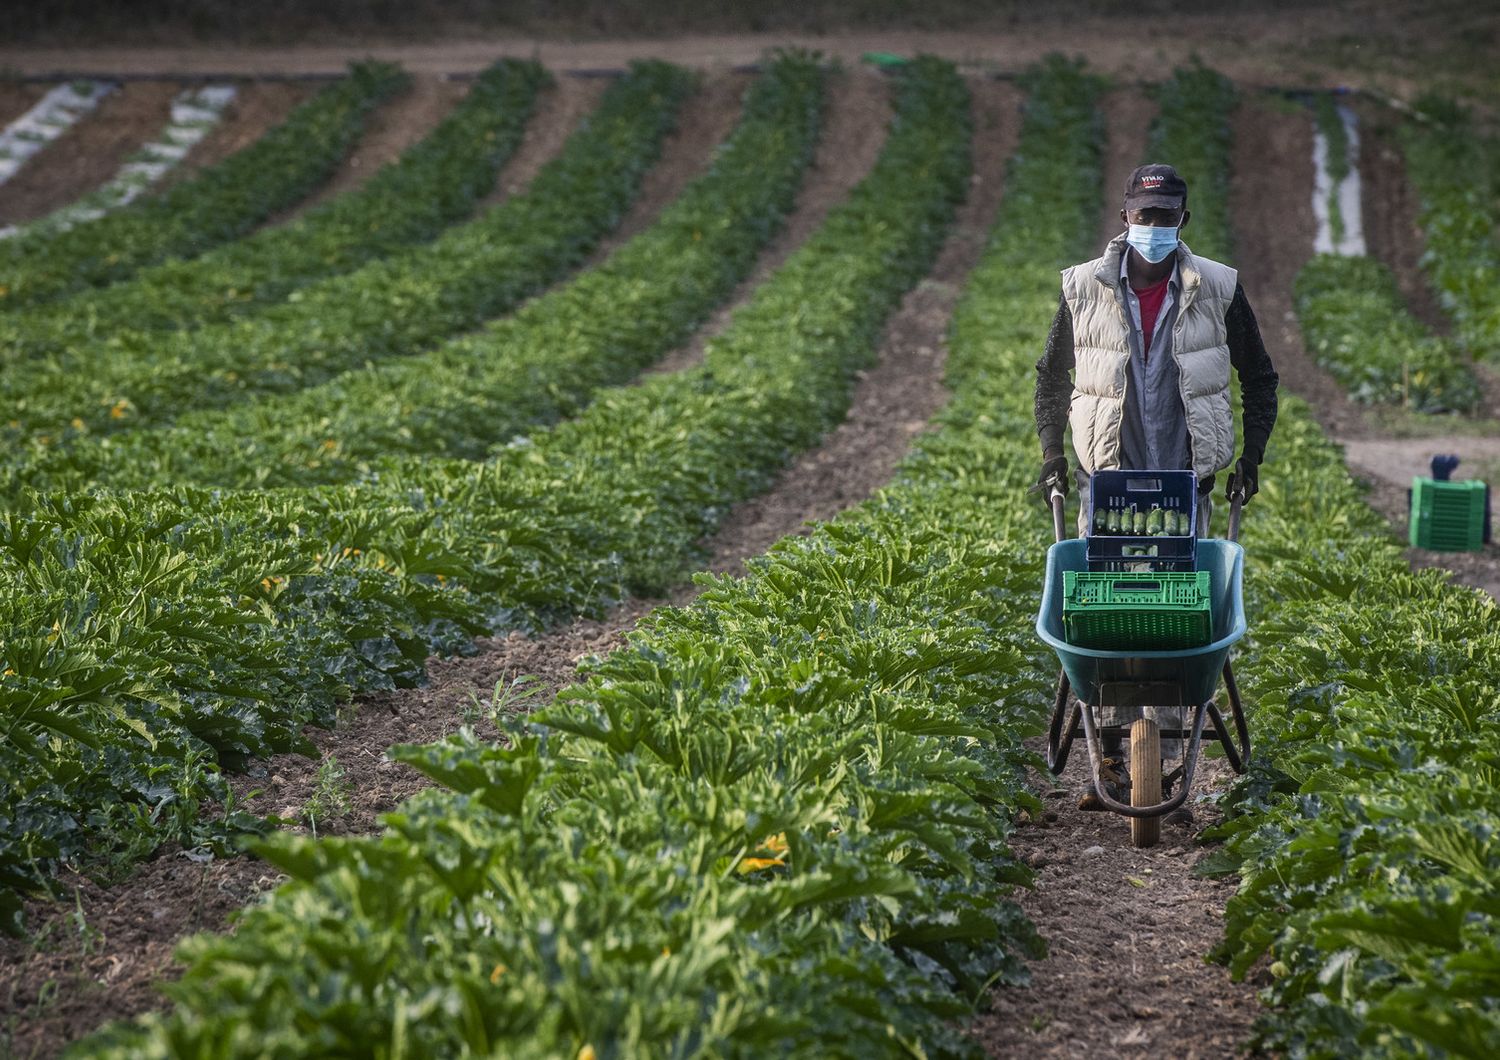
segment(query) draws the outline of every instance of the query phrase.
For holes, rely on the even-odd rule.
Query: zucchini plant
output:
[[[1299,271],[1295,287],[1295,305],[1306,348],[1315,361],[1327,369],[1357,402],[1394,404],[1426,412],[1474,412],[1482,397],[1466,352],[1433,334],[1407,311],[1390,268],[1371,258],[1319,254]]]

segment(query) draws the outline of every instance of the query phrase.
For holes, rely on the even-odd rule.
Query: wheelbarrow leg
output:
[[[1216,737],[1223,746],[1227,760],[1236,773],[1243,774],[1247,771],[1250,760],[1250,738],[1239,692],[1230,664],[1226,661],[1223,675],[1239,745],[1230,736],[1221,713],[1212,702],[1208,708],[1210,721],[1213,725]]]
[[[1080,719],[1080,706],[1075,702],[1071,712],[1067,711],[1070,689],[1070,683],[1065,671],[1060,670],[1057,691],[1050,725],[1047,752],[1047,766],[1053,775],[1061,775],[1066,766]]]
[[[1131,818],[1160,817],[1180,807],[1186,800],[1194,778],[1202,736],[1211,704],[1201,704],[1194,708],[1193,726],[1184,755],[1183,772],[1180,787],[1172,797],[1155,805],[1139,806],[1127,805],[1109,796],[1100,779],[1102,759],[1098,733],[1092,718],[1092,710],[1084,706],[1082,718],[1091,767],[1090,777],[1094,792],[1107,810]]]

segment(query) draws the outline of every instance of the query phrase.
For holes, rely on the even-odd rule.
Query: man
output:
[[[1121,217],[1128,229],[1111,241],[1100,258],[1063,270],[1061,301],[1036,370],[1035,416],[1044,459],[1037,486],[1046,497],[1054,484],[1067,493],[1068,465],[1063,446],[1065,426],[1072,425],[1079,491],[1087,489],[1090,471],[1105,469],[1193,469],[1199,480],[1198,533],[1207,537],[1215,475],[1233,464],[1225,496],[1243,489],[1246,501],[1258,491],[1258,471],[1276,418],[1278,379],[1234,268],[1194,255],[1179,237],[1190,218],[1187,185],[1171,165],[1153,164],[1138,167],[1127,180]],[[1241,380],[1244,448],[1236,462],[1229,385],[1232,366]],[[1107,740],[1105,780],[1124,782],[1120,739]],[[1101,708],[1100,724],[1123,727],[1141,716],[1141,709]],[[1144,708],[1165,727],[1181,728],[1180,708]],[[1080,803],[1081,809],[1103,808],[1090,788]],[[1079,515],[1080,537],[1088,531],[1085,504]],[[1164,742],[1169,758],[1176,749]]]

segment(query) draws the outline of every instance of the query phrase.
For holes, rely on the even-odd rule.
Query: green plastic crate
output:
[[[1413,480],[1409,526],[1409,541],[1412,546],[1437,551],[1477,551],[1482,548],[1484,531],[1486,490],[1484,483],[1476,480],[1440,481],[1418,476]]]
[[[1209,571],[1137,574],[1064,571],[1063,628],[1068,643],[1081,647],[1117,651],[1140,650],[1180,650],[1208,644],[1212,634],[1211,579]]]

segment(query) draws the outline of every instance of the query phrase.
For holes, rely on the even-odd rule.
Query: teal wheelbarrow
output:
[[[1160,839],[1160,818],[1183,805],[1190,794],[1206,727],[1210,725],[1232,769],[1243,774],[1249,765],[1250,743],[1245,716],[1229,658],[1233,646],[1247,630],[1242,594],[1243,550],[1237,541],[1242,495],[1231,498],[1229,539],[1196,539],[1196,570],[1210,572],[1211,631],[1208,643],[1184,650],[1110,650],[1072,645],[1065,636],[1063,614],[1065,572],[1090,570],[1086,539],[1063,539],[1063,493],[1054,487],[1051,494],[1056,542],[1048,551],[1045,584],[1035,630],[1056,653],[1061,664],[1048,736],[1046,763],[1055,776],[1064,772],[1075,739],[1082,735],[1089,753],[1091,786],[1105,808],[1130,819],[1132,846],[1149,847]],[[1130,741],[1129,803],[1112,796],[1102,776],[1104,739]],[[1164,728],[1144,717],[1125,727],[1100,725],[1095,711],[1105,708],[1176,707],[1181,728]],[[1162,739],[1181,740],[1182,753],[1169,771],[1162,759]],[[1227,694],[1233,734],[1216,702],[1221,677]],[[1143,566],[1139,578],[1148,582],[1153,574]]]

